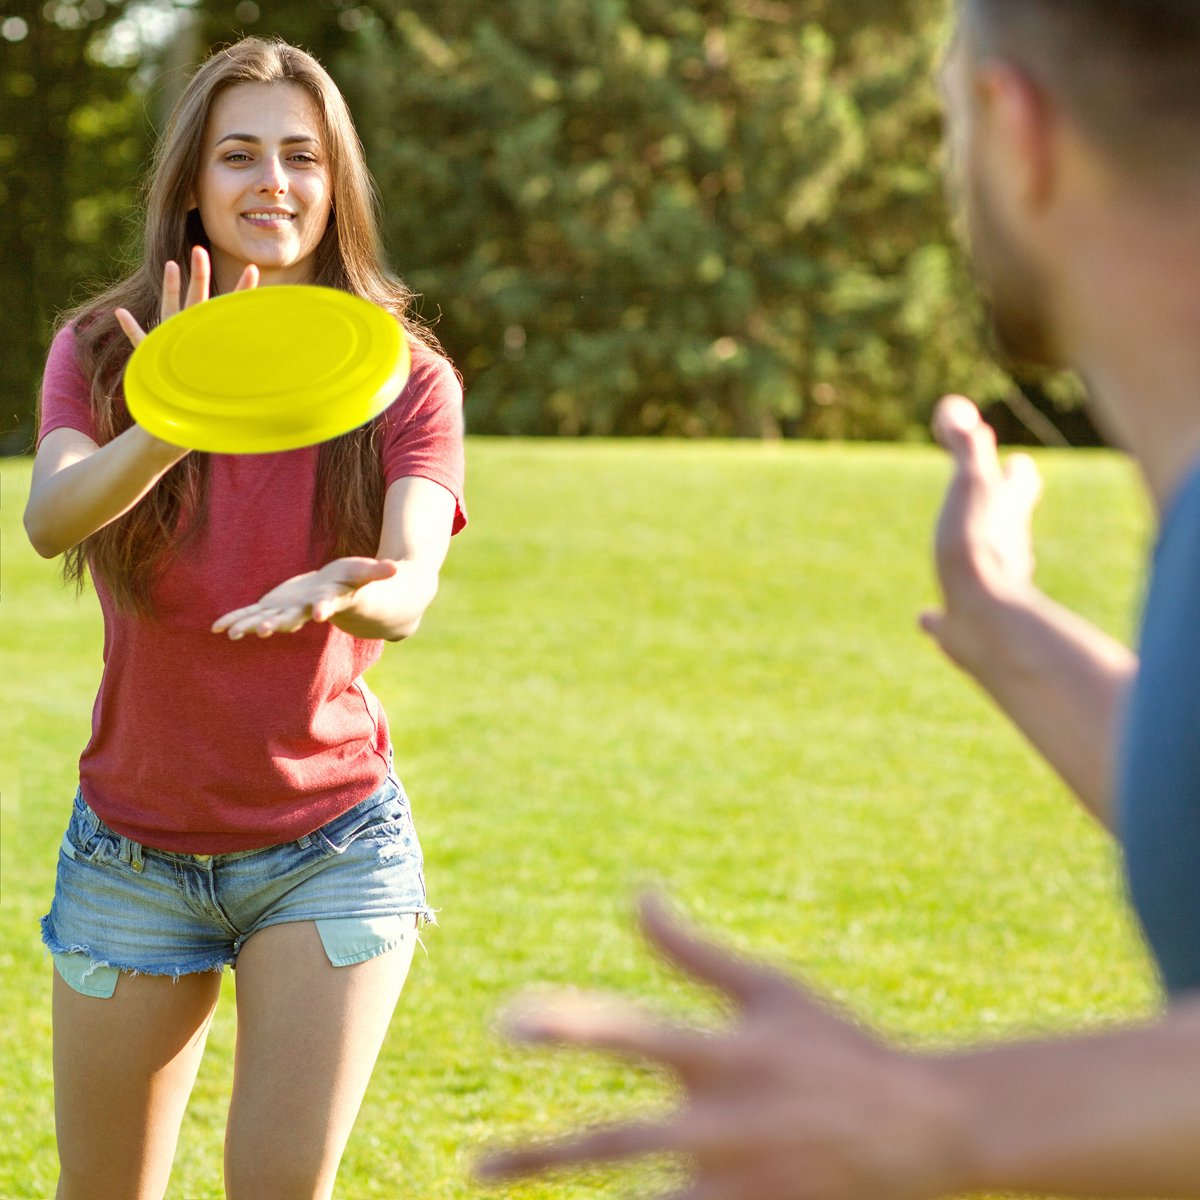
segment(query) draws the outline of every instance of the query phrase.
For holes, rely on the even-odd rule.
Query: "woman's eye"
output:
[[[233,152],[226,155],[224,160],[227,162],[244,162],[250,160],[250,156],[244,152]]]
[[[314,155],[301,153],[303,154],[292,155],[293,160],[301,162],[307,165],[314,165],[318,162]]]

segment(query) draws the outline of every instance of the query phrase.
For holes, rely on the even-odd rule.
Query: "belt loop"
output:
[[[120,844],[119,856],[121,861],[129,865],[135,873],[140,873],[143,869],[143,849],[142,845],[120,835]]]
[[[80,787],[79,792],[79,797],[85,809],[85,838],[90,839],[98,832],[100,824],[100,819],[97,813],[87,803],[86,799],[82,795],[82,790]]]

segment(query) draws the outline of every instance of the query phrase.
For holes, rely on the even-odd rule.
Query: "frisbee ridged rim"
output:
[[[133,418],[153,435],[173,445],[216,453],[263,453],[300,448],[336,437],[370,421],[399,397],[411,370],[411,353],[400,322],[378,306],[340,290],[307,285],[278,285],[220,295],[178,313],[150,332],[131,355],[124,378],[126,404]]]

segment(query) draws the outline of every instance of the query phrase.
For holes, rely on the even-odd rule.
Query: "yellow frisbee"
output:
[[[133,352],[123,379],[127,406],[134,419],[156,437],[179,447],[225,454],[249,454],[289,450],[325,441],[362,425],[389,406],[400,395],[411,368],[410,349],[398,320],[377,306],[342,291],[322,287],[282,285],[229,293],[184,310],[153,329]]]

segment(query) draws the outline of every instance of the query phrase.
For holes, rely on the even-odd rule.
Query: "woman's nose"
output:
[[[263,159],[262,169],[258,184],[258,189],[272,195],[280,195],[287,191],[287,176],[279,159],[273,156],[269,156]]]

